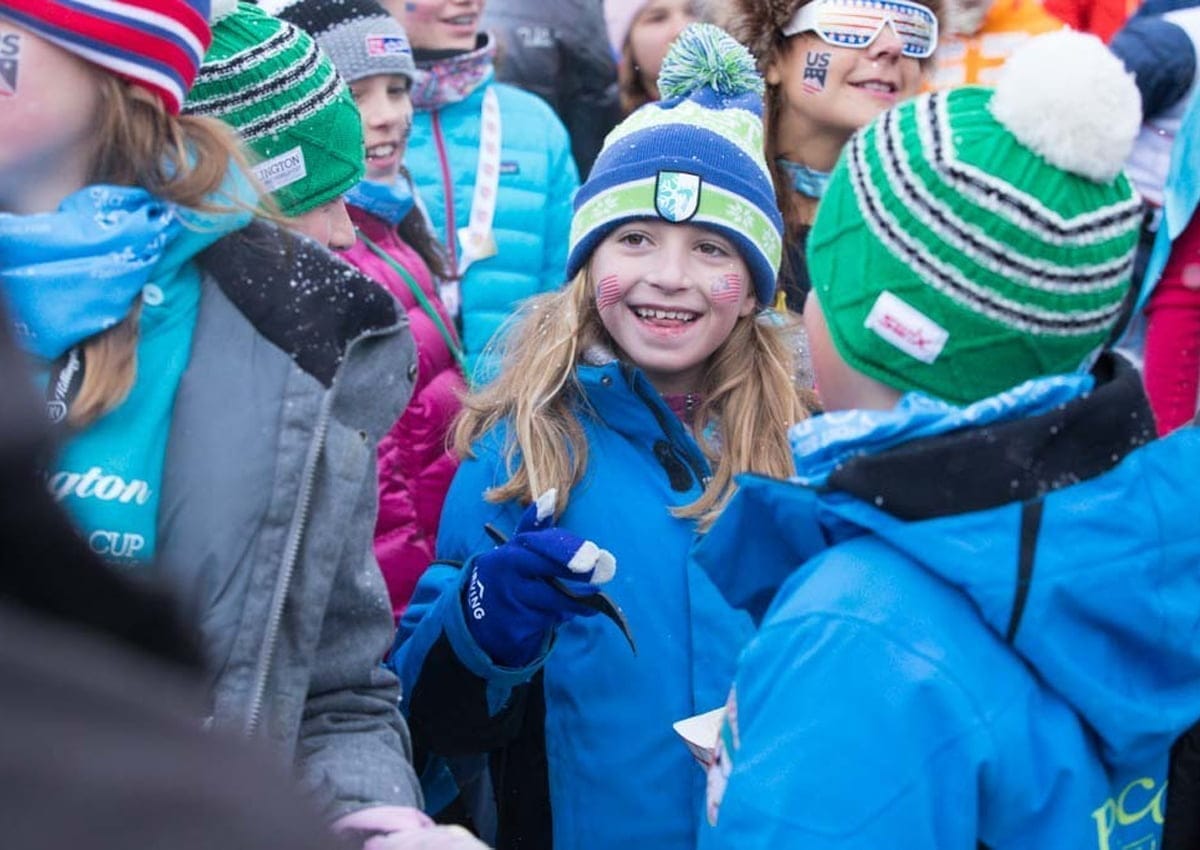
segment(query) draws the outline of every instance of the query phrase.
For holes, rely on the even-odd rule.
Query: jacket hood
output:
[[[1109,765],[1134,764],[1166,751],[1180,730],[1193,723],[1200,696],[1200,525],[1194,516],[1200,493],[1196,470],[1200,433],[1191,428],[1151,445],[1153,421],[1135,371],[1121,360],[1107,357],[1097,368],[1097,390],[1037,412],[909,440],[885,450],[846,457],[819,483],[746,478],[730,507],[699,547],[697,557],[730,602],[760,617],[777,588],[798,565],[845,539],[870,534],[968,596],[985,624],[1012,648],[1095,732]]]

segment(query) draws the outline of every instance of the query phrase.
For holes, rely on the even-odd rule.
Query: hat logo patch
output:
[[[404,55],[411,55],[411,49],[406,39],[399,36],[389,35],[366,35],[366,54],[371,57],[378,57]]]
[[[274,157],[260,163],[253,168],[253,174],[269,193],[302,180],[308,175],[303,150],[299,145]]]
[[[690,220],[699,209],[702,181],[699,175],[684,172],[660,171],[657,176],[655,188],[655,208],[659,216],[668,222],[681,223]]]
[[[939,357],[949,337],[949,332],[927,316],[889,291],[884,291],[879,295],[863,325],[873,331],[883,340],[907,354],[924,363],[931,364]]]

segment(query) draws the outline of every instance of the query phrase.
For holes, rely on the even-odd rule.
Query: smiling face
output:
[[[620,225],[601,242],[592,256],[589,267],[601,320],[608,333],[626,357],[645,372],[652,385],[661,393],[679,394],[699,390],[709,357],[725,342],[740,317],[751,315],[756,305],[749,269],[730,241],[713,231],[692,224],[674,224],[647,218]]]
[[[383,0],[381,5],[404,26],[410,42],[414,48],[429,50],[470,50],[474,48],[485,0]]]
[[[778,89],[782,104],[776,133],[778,148],[784,157],[824,170],[831,168],[841,148],[855,131],[901,100],[914,96],[920,88],[922,77],[920,60],[902,55],[902,42],[888,24],[866,48],[835,47],[824,42],[815,33],[807,32],[791,37],[783,54],[767,70],[766,81]],[[819,150],[819,156],[797,152],[805,146]]]
[[[413,107],[410,99],[408,78],[398,74],[374,75],[354,82],[349,86],[362,118],[366,153],[367,180],[389,184],[395,179],[402,161],[412,124]]]
[[[20,130],[0,132],[0,211],[31,213],[52,211],[64,197],[83,187],[88,181],[96,146],[96,132],[103,103],[102,90],[103,71],[19,25],[0,18],[0,125]]]

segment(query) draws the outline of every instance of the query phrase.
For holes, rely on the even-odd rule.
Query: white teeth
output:
[[[367,157],[372,158],[386,157],[394,154],[398,147],[394,144],[383,144],[367,148],[366,153]]]
[[[697,314],[687,311],[678,311],[664,310],[640,307],[635,307],[634,311],[639,317],[644,319],[673,320],[687,322],[693,321],[697,318]]]
[[[475,19],[475,15],[465,15],[447,19],[447,22],[453,25],[469,25],[474,23]]]
[[[886,93],[892,93],[897,89],[893,84],[874,81],[867,81],[858,84],[859,87]]]

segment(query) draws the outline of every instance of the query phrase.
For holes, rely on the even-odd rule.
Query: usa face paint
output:
[[[17,93],[19,63],[21,48],[21,36],[17,33],[0,33],[0,97],[11,97]]]
[[[807,51],[806,55],[802,81],[802,91],[807,94],[819,94],[825,91],[828,73],[832,57],[831,53],[824,51]]]
[[[602,311],[620,302],[623,294],[619,276],[612,274],[604,277],[596,284],[596,294],[597,308]]]
[[[735,303],[741,300],[743,293],[743,283],[740,274],[728,273],[721,276],[714,281],[711,288],[711,299],[714,304],[727,303]]]

